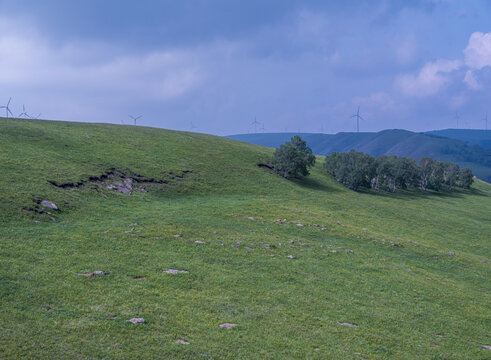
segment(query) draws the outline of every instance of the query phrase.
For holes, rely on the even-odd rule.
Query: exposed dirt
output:
[[[114,168],[112,168],[107,171],[99,175],[91,175],[85,180],[74,182],[59,183],[52,180],[48,180],[48,183],[59,188],[77,188],[89,185],[90,184],[96,184],[105,188],[123,193],[128,195],[135,191],[146,192],[144,185],[147,184],[170,184],[174,181],[180,181],[193,171],[189,170],[184,170],[179,173],[171,172],[167,172],[167,179],[162,179],[148,178],[131,171],[124,171]],[[140,186],[136,187],[132,184],[140,184]]]

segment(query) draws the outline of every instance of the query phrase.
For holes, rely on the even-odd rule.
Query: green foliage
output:
[[[444,186],[450,189],[455,185],[458,179],[462,187],[469,188],[472,183],[472,171],[469,175],[466,171],[460,174],[458,165],[448,162],[444,163],[428,158],[422,158],[418,165],[413,159],[393,156],[381,156],[377,158],[352,150],[348,153],[334,153],[326,157],[325,164],[326,171],[344,185],[354,190],[371,187],[377,191],[384,190],[391,192],[401,189],[418,186],[423,190],[430,190],[440,191]]]
[[[325,167],[327,172],[334,176],[336,180],[340,182],[351,189],[356,190],[362,187],[367,187],[369,186],[374,173],[374,160],[371,156],[351,150],[349,153],[334,153],[330,156],[326,158]]]
[[[272,165],[276,172],[286,178],[291,178],[296,177],[299,173],[305,176],[309,175],[309,170],[315,163],[315,157],[312,153],[312,150],[308,147],[305,141],[298,136],[294,136],[290,141],[280,146],[275,152],[271,161]]]
[[[459,171],[458,176],[458,183],[462,188],[466,189],[470,189],[471,186],[474,181],[472,171],[468,168],[463,168]]]

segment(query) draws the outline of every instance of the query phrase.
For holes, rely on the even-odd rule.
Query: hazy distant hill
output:
[[[385,130],[377,133],[339,133],[334,135],[307,133],[300,133],[301,138],[305,139],[316,155],[327,155],[333,152],[346,152],[352,149],[376,156],[383,155],[393,155],[410,157],[418,161],[422,157],[430,157],[442,161],[451,161],[463,166],[471,168],[476,176],[491,183],[491,150],[473,144],[470,139],[474,141],[485,141],[485,134],[478,134],[471,130],[456,130],[455,134],[449,129],[451,135],[464,137],[468,143],[460,140],[443,137],[442,131],[429,134],[417,133],[404,130]],[[228,136],[228,138],[269,147],[278,147],[297,133],[258,133],[256,134],[245,134]]]
[[[472,145],[478,145],[482,147],[487,149],[491,149],[491,130],[482,130],[460,129],[447,129],[443,130],[438,130],[426,132],[426,134],[439,136],[448,138],[453,139],[460,140]]]

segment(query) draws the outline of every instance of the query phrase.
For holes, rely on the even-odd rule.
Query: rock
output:
[[[276,223],[281,224],[282,223],[281,219],[277,219],[276,222]]]
[[[169,270],[164,271],[164,273],[173,274],[177,274],[188,273],[188,271],[182,270],[169,269]]]
[[[489,350],[491,350],[491,346],[487,345],[480,345],[483,347]]]
[[[322,231],[326,231],[324,230],[328,229],[324,226],[322,226],[321,229]]]
[[[336,322],[340,325],[351,327],[357,327],[357,325],[355,324],[353,324],[345,322]]]
[[[296,259],[296,256],[292,255],[288,255],[287,258],[294,259]]]
[[[94,271],[94,274],[97,275],[108,275],[109,273],[110,272],[100,271]]]
[[[50,220],[54,222],[56,222],[56,219],[54,217],[50,217]]]
[[[161,236],[157,236],[156,238],[157,240],[161,240],[163,238]]]
[[[220,324],[219,327],[222,328],[230,329],[237,326],[237,324],[229,323],[222,323],[224,324]]]
[[[175,234],[174,237],[177,238],[182,238],[182,235],[180,234]]]
[[[290,240],[290,242],[292,245],[295,241],[294,240]]]
[[[145,320],[142,318],[133,318],[129,320],[128,321],[134,324],[139,323],[145,323]]]
[[[39,224],[42,222],[38,220],[33,221],[38,224]]]
[[[216,231],[214,231],[213,234],[215,234],[215,235],[219,233]]]
[[[272,257],[276,256],[274,254],[270,254],[266,256]]]
[[[283,219],[282,222],[285,222],[283,223],[287,222],[287,219]]]
[[[297,223],[296,226],[302,227],[305,226],[301,223]]]
[[[48,207],[54,210],[58,210],[58,209],[57,205],[49,201],[45,200],[44,200],[42,201],[41,201],[40,205],[46,207]]]
[[[456,254],[452,251],[448,251],[450,252],[445,252],[445,254],[450,255],[454,255]]]
[[[336,253],[338,251],[336,250],[330,250],[331,253]]]
[[[186,341],[181,339],[178,339],[174,341],[177,343],[182,344],[188,345],[189,343],[190,345],[190,343]]]
[[[108,275],[109,273],[110,272],[100,271],[96,271],[89,273],[85,273],[79,274],[80,276],[91,277],[95,276],[96,275]]]
[[[248,219],[253,221],[256,219],[253,217],[248,217]]]
[[[197,244],[205,244],[205,242],[203,241],[198,241],[200,240],[194,242]]]
[[[402,244],[396,243],[391,243],[391,246],[398,247],[402,247]]]
[[[362,231],[366,234],[368,230],[367,228],[363,228]]]

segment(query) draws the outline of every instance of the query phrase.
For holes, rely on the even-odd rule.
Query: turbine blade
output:
[[[8,107],[11,101],[11,98],[9,98],[9,100],[7,104],[7,108]]]

